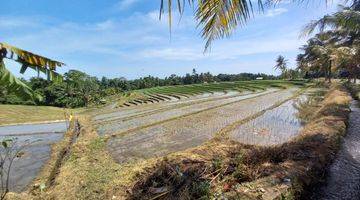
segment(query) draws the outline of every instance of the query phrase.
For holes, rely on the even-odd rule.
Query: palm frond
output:
[[[199,1],[191,0],[161,0],[160,7],[160,20],[162,15],[165,11],[166,3],[167,7],[170,32],[171,30],[172,22],[172,17],[173,1],[176,1],[179,13],[182,15],[186,6],[188,5],[195,8],[195,17],[198,22],[198,27],[202,27],[201,34],[206,41],[205,49],[209,49],[207,48],[210,47],[212,41],[216,39],[225,37],[230,35],[237,26],[241,26],[245,24],[251,16],[253,9],[253,5],[252,0],[197,0]],[[263,7],[263,0],[258,0],[258,6],[261,10]]]
[[[185,7],[188,6],[195,8],[195,17],[201,30],[201,35],[205,42],[205,51],[209,48],[214,40],[230,36],[235,29],[240,26],[244,26],[252,16],[256,6],[259,11],[263,11],[265,6],[269,6],[276,5],[284,0],[256,0],[258,1],[251,0],[196,0],[160,0],[160,20],[164,11],[168,11],[169,28],[171,33],[172,20],[172,16],[175,3],[181,16],[184,13]],[[291,0],[294,2],[307,2],[310,0]],[[328,3],[332,0],[323,0],[324,2]]]
[[[348,32],[352,31],[355,32],[360,32],[360,11],[358,11],[351,9],[347,8],[343,10],[335,13],[331,15],[326,15],[318,20],[311,21],[311,22],[304,27],[302,32],[302,36],[307,36],[311,34],[318,28],[319,32],[323,32],[328,28],[335,31],[342,30],[344,30]]]

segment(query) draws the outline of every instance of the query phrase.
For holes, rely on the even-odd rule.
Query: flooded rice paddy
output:
[[[123,118],[131,116],[136,116],[139,114],[147,114],[156,111],[171,109],[175,107],[179,107],[189,105],[193,103],[198,103],[219,100],[229,98],[238,95],[245,95],[250,92],[245,92],[241,93],[234,91],[224,93],[224,92],[207,93],[178,100],[179,99],[175,99],[168,101],[166,101],[159,103],[146,104],[138,106],[126,107],[115,109],[106,110],[99,113],[94,113],[94,120],[97,124],[115,120],[120,120]]]
[[[164,105],[162,106],[160,105],[155,109],[149,111],[145,111],[145,113],[138,113],[131,115],[124,115],[121,113],[117,113],[118,116],[114,116],[107,119],[103,119],[101,122],[101,126],[99,126],[98,131],[101,134],[109,134],[123,132],[136,128],[153,124],[183,116],[190,115],[199,112],[204,111],[224,105],[235,102],[240,101],[244,99],[257,97],[275,91],[275,89],[257,93],[233,95],[220,98],[202,100],[198,101],[193,101],[193,100],[182,102],[177,102],[176,104]]]
[[[26,146],[22,152],[23,154],[20,159],[14,159],[13,166],[11,171],[10,188],[11,191],[19,192],[24,190],[39,173],[42,167],[50,157],[51,149],[51,145],[63,138],[63,135],[66,130],[66,122],[58,122],[60,123],[40,124],[17,125],[9,126],[0,126],[0,139],[11,138],[16,138],[16,146],[20,147],[24,145]]]
[[[299,89],[295,88],[283,90],[270,90],[260,93],[238,96],[219,101],[215,101],[190,105],[185,108],[176,109],[138,118],[135,118],[128,122],[119,121],[99,129],[103,133],[123,133],[119,135],[111,138],[108,144],[108,148],[113,157],[119,162],[124,162],[165,155],[169,153],[183,150],[200,145],[205,142],[215,137],[216,134],[226,127],[243,120],[271,107],[276,104],[292,97],[297,90]],[[149,125],[145,125],[153,122],[157,122]],[[165,120],[170,117],[172,120]],[[132,129],[134,126],[139,128]],[[166,117],[161,116],[162,114]]]
[[[298,111],[296,106],[299,101],[304,101],[308,98],[306,95],[302,95],[296,98],[291,99],[285,102],[279,106],[273,109],[268,110],[262,115],[245,123],[240,125],[233,130],[229,134],[231,139],[244,143],[248,144],[259,145],[274,145],[286,142],[290,140],[298,134],[303,125],[301,121],[297,116]]]

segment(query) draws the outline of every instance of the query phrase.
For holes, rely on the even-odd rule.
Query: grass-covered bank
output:
[[[61,108],[54,107],[48,106],[42,106],[20,105],[1,105],[0,103],[0,125],[4,125],[24,123],[33,123],[46,121],[65,120],[65,110]]]

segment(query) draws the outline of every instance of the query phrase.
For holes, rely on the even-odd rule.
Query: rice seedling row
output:
[[[126,120],[117,120],[109,121],[109,123],[101,123],[101,125],[98,129],[99,134],[110,134],[128,131],[129,130],[162,122],[162,121],[166,121],[187,115],[193,115],[191,114],[217,108],[241,101],[245,99],[252,98],[269,93],[276,91],[274,90],[269,90],[261,93],[254,93],[246,95],[235,96],[230,98],[222,99],[216,101],[204,102],[205,103],[192,104],[182,107],[165,110],[161,112],[157,112],[153,114],[149,114],[125,121]]]

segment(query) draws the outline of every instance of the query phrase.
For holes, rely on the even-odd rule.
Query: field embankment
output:
[[[314,200],[346,199],[360,199],[360,148],[360,106],[357,101],[353,100],[350,107],[351,111],[348,121],[349,125],[347,129],[347,133],[341,143],[341,148],[337,155],[333,163],[330,165],[324,178],[320,183],[313,188],[307,198]]]

